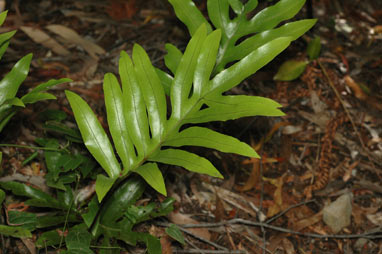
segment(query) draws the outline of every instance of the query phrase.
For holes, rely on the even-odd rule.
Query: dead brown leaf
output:
[[[179,213],[180,212],[171,212],[168,217],[171,222],[175,224],[199,224],[199,222],[193,219],[188,215]],[[205,239],[209,240],[211,239],[211,235],[208,229],[202,228],[190,228],[189,231],[198,236]]]
[[[54,39],[50,37],[47,33],[38,28],[25,26],[21,26],[20,29],[25,33],[34,41],[53,51],[54,52],[59,55],[63,55],[65,56],[70,54],[70,52],[66,49]]]
[[[170,237],[166,234],[160,238],[160,242],[162,247],[162,254],[171,254],[173,253],[171,245],[171,241]]]
[[[98,55],[101,55],[106,53],[106,52],[103,48],[96,44],[88,40],[81,37],[77,32],[72,29],[62,25],[49,25],[45,27],[50,31],[56,34],[64,39],[70,43],[76,44],[77,45],[81,47],[86,51],[88,52],[91,57],[98,60]]]

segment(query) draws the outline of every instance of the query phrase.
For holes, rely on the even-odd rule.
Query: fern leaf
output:
[[[154,68],[151,63],[149,58],[146,53],[142,47],[136,44],[133,49],[133,60],[134,62],[136,75],[143,95],[147,110],[148,114],[151,133],[152,138],[154,143],[159,143],[160,140],[165,131],[166,125],[166,117],[167,111],[165,94],[159,78],[156,73]]]
[[[197,123],[213,121],[222,121],[246,116],[263,115],[274,116],[284,115],[279,109],[280,105],[272,100],[260,97],[248,96],[226,96],[221,93],[239,84],[242,80],[255,72],[270,61],[279,53],[288,46],[293,38],[285,37],[274,39],[258,48],[235,64],[211,79],[213,70],[218,53],[221,31],[217,30],[209,34],[206,25],[202,24],[197,30],[183,53],[173,48],[171,63],[175,76],[168,79],[172,82],[170,86],[171,116],[167,119],[165,90],[162,77],[164,74],[153,67],[145,51],[138,44],[133,47],[132,60],[125,52],[121,53],[119,69],[122,85],[122,91],[115,76],[109,73],[105,77],[104,86],[108,120],[114,144],[124,167],[121,177],[126,177],[129,171],[137,173],[158,192],[166,194],[163,177],[155,162],[179,166],[191,171],[221,178],[221,174],[207,159],[186,151],[171,148],[191,145],[212,148],[224,152],[230,152],[253,157],[258,157],[257,153],[249,146],[232,137],[201,127],[190,127],[178,132],[185,123]],[[114,182],[120,170],[112,148],[105,133],[87,104],[77,95],[67,91],[67,95],[86,145],[110,177],[97,176],[96,189],[99,200],[103,198]],[[208,107],[202,109],[202,104]]]
[[[177,16],[180,20],[186,24],[188,28],[191,35],[193,36],[198,28],[203,24],[206,24],[207,26],[208,31],[211,31],[212,29],[210,25],[203,15],[198,9],[195,5],[193,1],[189,0],[169,0],[169,1],[173,6]]]
[[[97,118],[89,106],[81,97],[74,93],[69,91],[65,91],[68,100],[72,108],[77,124],[79,128],[86,147],[89,151],[95,158],[105,171],[106,171],[110,178],[115,178],[119,176],[120,171],[120,167],[115,155],[113,148],[104,130],[99,122]]]
[[[186,151],[175,149],[165,149],[167,150],[162,150],[157,153],[153,156],[148,159],[151,161],[158,162],[182,167],[190,171],[203,174],[206,174],[214,177],[223,178],[223,177],[220,173],[207,159]]]
[[[187,103],[191,90],[193,79],[193,75],[196,67],[197,61],[201,47],[207,35],[207,30],[205,25],[201,25],[199,29],[195,33],[195,34],[190,41],[181,60],[176,72],[171,89],[171,94],[170,94],[172,110],[171,119],[176,121],[183,117],[184,113],[185,115],[190,106]]]
[[[134,149],[127,127],[126,123],[127,121],[124,113],[123,98],[121,89],[116,77],[112,73],[105,74],[103,87],[104,91],[105,103],[108,123],[111,135],[113,139],[116,150],[122,162],[125,171],[129,169],[134,163],[136,159]]]
[[[270,99],[262,97],[252,96],[239,96],[222,96],[207,100],[207,99],[203,101],[208,105],[208,107],[199,111],[192,115],[184,119],[184,123],[203,123],[213,121],[224,121],[237,119],[242,117],[255,116],[282,116],[285,114],[278,108],[282,106],[281,105]]]
[[[217,28],[222,30],[222,40],[219,48],[219,52],[215,68],[213,73],[215,74],[223,70],[226,65],[233,61],[241,59],[252,52],[252,51],[278,37],[293,37],[295,40],[307,31],[315,24],[316,20],[312,19],[303,20],[291,26],[284,25],[281,29],[275,27],[282,22],[295,16],[305,3],[305,0],[281,0],[274,5],[266,8],[261,11],[249,20],[247,18],[248,14],[256,8],[258,4],[258,0],[249,0],[244,4],[239,0],[207,0],[207,6],[209,18],[212,24]],[[172,5],[178,17],[188,28],[192,36],[195,32],[197,27],[208,22],[207,21],[191,0],[169,0]],[[229,12],[231,7],[236,16],[231,18]],[[239,39],[250,36],[242,42],[238,43]],[[189,13],[199,18],[190,18]]]
[[[137,79],[133,64],[129,56],[125,52],[121,52],[119,64],[119,71],[121,79],[123,93],[124,103],[124,112],[126,121],[126,125],[128,129],[130,136],[137,151],[138,155],[138,160],[140,160],[146,156],[148,148],[149,140],[149,127],[144,99],[141,90],[140,85]]]
[[[158,167],[156,163],[145,163],[145,164],[136,169],[135,172],[142,176],[146,182],[150,184],[155,190],[164,195],[168,195],[167,194],[163,177],[161,172]]]
[[[176,134],[169,137],[163,144],[163,146],[179,147],[184,146],[197,146],[210,148],[215,149],[222,152],[229,153],[234,153],[245,156],[259,158],[258,154],[254,151],[252,147],[241,141],[233,137],[222,134],[204,127],[190,127]]]
[[[167,49],[167,53],[164,58],[165,62],[165,64],[173,74],[175,74],[178,67],[181,59],[183,55],[183,53],[175,46],[172,44],[168,43],[165,46],[166,51]]]

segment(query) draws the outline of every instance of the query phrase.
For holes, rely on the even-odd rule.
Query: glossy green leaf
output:
[[[121,79],[122,85],[124,108],[125,119],[127,120],[126,124],[131,138],[136,149],[138,154],[138,159],[145,157],[148,149],[149,138],[149,127],[146,110],[144,99],[141,90],[140,86],[137,79],[133,64],[128,54],[122,51],[120,56],[119,67],[119,71]]]
[[[122,92],[119,84],[116,78],[113,74],[109,73],[104,76],[104,83],[103,87],[105,96],[105,102],[108,122],[111,135],[113,139],[114,145],[121,160],[124,168],[126,172],[130,169],[130,167],[134,162],[136,158],[133,145],[128,132],[126,122],[128,121],[125,118]]]
[[[205,102],[209,107],[205,109],[201,110],[189,118],[185,119],[185,123],[202,123],[212,121],[223,121],[237,119],[242,117],[255,116],[281,116],[286,115],[278,108],[282,106],[274,101],[270,99],[262,97],[254,96],[219,96],[217,97],[205,100]]]
[[[256,46],[250,46],[254,40],[256,45],[264,39],[256,33],[261,33],[265,31],[273,33],[273,30],[278,24],[295,16],[297,12],[301,9],[306,0],[281,0],[274,5],[266,8],[259,12],[248,21],[247,15],[256,8],[258,4],[258,0],[248,0],[244,5],[242,0],[207,0],[207,6],[209,18],[216,28],[222,29],[222,42],[220,46],[217,62],[214,72],[215,74],[223,70],[227,63],[243,58],[256,48]],[[193,5],[192,1],[186,1],[178,0],[176,1],[170,1],[177,15],[180,19],[186,25],[189,30],[191,35],[194,35],[196,28],[205,22],[197,20],[192,21],[187,15],[194,11],[199,13],[193,16],[201,15],[199,10]],[[246,50],[239,49],[237,45],[240,38],[249,35],[253,35],[256,39],[247,42]],[[230,12],[230,7],[237,16],[232,18]],[[293,36],[279,34],[276,38],[284,36]],[[305,33],[302,32],[293,39],[295,39]],[[294,29],[288,29],[289,33],[293,33]],[[301,26],[296,30],[304,30]],[[265,43],[275,38],[272,39],[262,43]]]
[[[167,111],[166,100],[164,91],[159,78],[156,73],[154,68],[152,65],[148,56],[142,47],[135,43],[133,50],[133,60],[136,73],[138,80],[144,99],[146,106],[149,119],[150,131],[152,139],[154,143],[159,143],[162,135],[163,135],[166,129]]]
[[[146,234],[146,236],[141,238],[145,239],[146,247],[147,245],[147,250],[149,254],[162,254],[161,248],[162,250],[161,244],[159,239],[149,234]],[[141,233],[140,235],[142,235]]]
[[[8,99],[15,97],[19,87],[21,84],[25,79],[28,73],[30,64],[32,58],[32,54],[28,54],[18,61],[12,69],[0,82],[0,105],[6,101]]]
[[[130,206],[124,216],[130,220],[132,224],[137,224],[157,217],[164,216],[165,216],[172,212],[174,208],[172,203],[176,202],[174,198],[166,198],[165,200],[160,203],[159,208],[157,203],[152,202],[144,206],[133,206],[135,205]]]
[[[24,105],[23,101],[16,97],[12,97],[14,98],[9,99],[4,102],[4,104],[7,104],[12,106],[25,107],[25,103]]]
[[[10,120],[16,113],[16,110],[13,108],[11,108],[11,109],[4,112],[0,112],[0,133],[6,125]]]
[[[164,57],[166,67],[174,74],[175,74],[178,67],[180,63],[183,53],[175,46],[173,44],[167,43],[165,46],[166,51],[167,49],[167,53]]]
[[[91,226],[99,210],[99,204],[96,198],[97,197],[93,197],[91,201],[88,204],[88,211],[85,213],[81,213],[81,217],[83,218],[85,224],[89,227]]]
[[[8,223],[11,225],[15,225],[20,226],[30,231],[34,231],[36,229],[37,219],[36,213],[31,213],[27,212],[15,211],[12,210],[8,211]]]
[[[9,45],[9,41],[7,41],[1,44],[0,45],[0,60],[6,51]],[[1,36],[0,34],[0,38],[1,40]]]
[[[210,148],[215,149],[222,152],[229,153],[234,153],[245,156],[259,158],[258,154],[250,146],[245,143],[241,142],[237,139],[233,137],[225,135],[203,127],[190,127],[176,134],[171,136],[167,139],[163,145],[166,146],[180,147],[181,146],[198,146]]]
[[[43,126],[44,129],[48,131],[52,131],[57,133],[66,135],[78,140],[80,142],[82,142],[82,139],[81,134],[78,129],[74,129],[67,126],[66,124],[55,121],[47,121]]]
[[[169,96],[170,96],[171,86],[173,81],[173,77],[165,72],[157,68],[156,67],[156,72],[160,80],[161,80],[162,86],[166,95]]]
[[[201,12],[197,8],[192,0],[169,0],[169,1],[172,5],[175,11],[176,15],[182,22],[186,24],[190,34],[193,35],[196,31],[202,24],[206,24],[207,26],[207,30],[210,32],[212,29],[210,25]]]
[[[46,246],[50,246],[57,245],[60,243],[61,239],[61,237],[58,232],[57,229],[52,229],[54,230],[47,231],[42,233],[39,237],[36,242],[36,246],[39,248],[45,248]]]
[[[97,118],[89,106],[81,97],[74,93],[69,91],[64,91],[71,106],[77,123],[84,141],[85,145],[97,161],[107,173],[109,177],[114,178],[119,176],[120,171],[120,166],[115,156],[113,149],[109,140],[104,130],[99,122]]]
[[[128,208],[136,202],[138,198],[140,198],[143,193],[145,189],[145,182],[141,178],[135,177],[131,177],[120,185],[106,201],[101,210],[100,215],[100,224],[108,226],[116,221],[121,218],[122,215],[126,212]]]
[[[184,237],[182,233],[178,227],[174,224],[170,224],[170,226],[165,229],[165,232],[171,237],[183,245],[185,245],[185,242]]]
[[[161,150],[154,156],[148,159],[152,161],[174,165],[182,167],[190,171],[203,174],[206,174],[214,177],[223,178],[223,177],[215,167],[206,159],[195,154],[186,151],[174,149],[168,149],[164,150]]]
[[[291,81],[300,77],[303,72],[304,72],[306,67],[308,63],[308,61],[302,60],[289,60],[285,62],[279,67],[278,71],[274,77],[274,80],[285,81]]]
[[[294,41],[306,32],[316,23],[316,19],[305,19],[307,20],[302,20],[288,23],[278,28],[273,29],[258,33],[246,39],[232,49],[233,50],[228,51],[221,61],[220,65],[223,66],[230,62],[242,59],[253,51],[265,44],[277,38],[282,37],[289,37]]]
[[[7,16],[8,11],[6,10],[0,13],[0,26],[3,24]]]
[[[80,168],[79,169],[81,173],[83,178],[86,178],[90,172],[92,172],[95,167],[96,167],[96,163],[93,159],[88,157],[84,157],[83,159],[83,163],[82,163]]]
[[[38,216],[36,222],[36,227],[39,228],[46,228],[59,225],[64,225],[65,222],[70,223],[77,223],[82,221],[78,218],[77,214],[72,213],[67,216],[66,214],[64,215],[49,215]]]
[[[57,79],[52,79],[33,88],[29,94],[32,93],[37,93],[45,91],[51,87],[61,84],[69,82],[72,82],[72,80],[68,78],[63,78],[56,80]]]
[[[288,47],[292,39],[288,37],[282,37],[271,41],[268,43],[260,47],[238,62],[216,75],[211,82],[211,86],[210,91],[214,91],[214,93],[222,93],[226,91],[239,84],[243,80],[264,66],[287,47]]]
[[[22,97],[22,101],[26,104],[31,104],[39,101],[46,100],[50,100],[55,99],[57,98],[53,95],[49,93],[30,93]]]
[[[156,163],[146,163],[135,170],[136,173],[143,177],[148,184],[157,191],[162,194],[166,196],[167,194],[165,185],[163,177],[161,172],[158,167]]]
[[[314,60],[318,58],[321,50],[321,44],[320,37],[316,36],[314,39],[309,42],[307,49],[307,53],[309,57],[309,60]]]
[[[7,33],[0,34],[0,60],[2,57],[9,45],[10,40],[16,32],[16,29],[15,31],[5,32]]]
[[[266,8],[255,15],[243,29],[247,33],[255,33],[260,32],[271,29],[278,25],[281,21],[287,20],[295,16],[300,10],[303,6],[306,0],[281,0],[274,5]]]
[[[173,120],[177,120],[181,118],[186,112],[188,108],[187,102],[190,94],[193,81],[194,72],[196,67],[198,56],[204,41],[207,35],[206,25],[202,25],[196,32],[190,41],[187,47],[181,60],[174,78],[173,84],[171,88],[171,99],[172,113],[171,117]]]
[[[107,193],[112,187],[116,179],[114,178],[110,178],[100,174],[97,176],[96,182],[95,189],[98,199],[99,202],[101,202]]]
[[[64,120],[67,118],[67,114],[64,111],[60,110],[48,109],[40,113],[41,116],[44,120],[49,121],[51,120],[59,122]],[[78,131],[79,136],[80,138],[80,134]]]
[[[0,186],[4,189],[11,191],[15,195],[31,198],[31,200],[35,200],[40,201],[40,203],[43,207],[62,208],[63,206],[55,199],[48,194],[42,191],[22,183],[14,182],[0,182]]]
[[[93,254],[94,252],[90,250],[90,244],[92,239],[92,235],[85,229],[78,229],[74,230],[69,230],[69,232],[65,239],[67,250],[68,248],[68,254]]]
[[[221,30],[216,30],[208,35],[201,47],[200,53],[197,59],[193,80],[193,93],[192,98],[199,99],[204,92],[207,88],[208,82],[210,81],[210,77],[216,62],[216,57],[218,52],[221,36]]]
[[[5,193],[1,188],[0,190],[0,206],[2,204],[5,199]],[[0,151],[0,165],[1,163],[1,158],[2,154]]]
[[[31,231],[20,226],[12,226],[0,225],[0,234],[2,235],[14,237],[19,238],[31,238],[32,236]]]
[[[228,0],[229,4],[232,9],[236,14],[240,14],[244,11],[244,7],[243,3],[239,0]]]
[[[38,151],[37,151],[33,153],[24,160],[23,159],[22,166],[25,166],[26,165],[37,157],[39,153]]]

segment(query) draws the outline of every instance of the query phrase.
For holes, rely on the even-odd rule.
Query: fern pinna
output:
[[[203,127],[192,126],[181,130],[181,126],[215,121],[223,121],[249,116],[282,116],[278,102],[263,97],[239,95],[223,95],[223,93],[234,87],[265,65],[281,52],[293,41],[313,26],[316,20],[305,20],[288,23],[278,28],[274,28],[281,22],[294,16],[304,4],[304,0],[281,0],[275,5],[264,9],[248,21],[246,15],[256,7],[257,1],[251,0],[244,4],[239,0],[211,0],[207,1],[210,20],[217,29],[213,29],[191,0],[170,0],[178,17],[186,24],[192,37],[183,53],[170,43],[166,45],[168,52],[165,58],[165,63],[173,75],[168,74],[154,67],[142,47],[136,44],[133,49],[132,60],[125,51],[120,53],[119,70],[122,87],[114,75],[110,73],[105,75],[103,84],[108,122],[115,149],[121,161],[121,167],[109,138],[86,102],[73,92],[65,91],[86,146],[109,176],[98,175],[96,183],[96,192],[100,202],[117,179],[125,179],[132,171],[138,174],[158,192],[167,195],[162,174],[157,165],[158,162],[182,167],[190,171],[206,174],[216,177],[222,177],[218,170],[205,158],[178,148],[182,146],[200,146],[251,157],[258,157],[257,153],[248,145],[234,138]],[[170,97],[171,113],[167,118],[166,94]],[[231,20],[229,16],[229,8],[233,9],[237,16]],[[236,46],[237,41],[244,36],[249,37]],[[226,69],[226,63],[237,61]]]

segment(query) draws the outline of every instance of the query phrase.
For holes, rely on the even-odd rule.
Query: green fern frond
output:
[[[282,0],[271,6],[264,9],[249,19],[247,17],[258,5],[258,0],[249,0],[244,4],[239,0],[207,0],[207,8],[210,21],[216,29],[222,29],[222,37],[215,68],[213,73],[215,74],[223,70],[227,64],[241,59],[249,54],[254,50],[279,37],[290,37],[294,40],[301,36],[315,24],[316,19],[307,19],[288,23],[280,27],[276,28],[277,25],[286,20],[293,18],[303,6],[306,0]],[[206,24],[209,32],[213,30],[208,20],[202,14],[195,5],[192,0],[169,0],[173,7],[177,16],[187,27],[191,35],[195,34],[197,29],[201,24]],[[174,54],[175,50],[167,45],[168,54],[174,58],[179,56]],[[235,17],[231,18],[229,13],[231,8],[235,14]],[[166,65],[171,69],[167,60]],[[173,59],[172,62],[177,62]],[[239,44],[240,38],[242,40]]]
[[[202,127],[189,127],[179,132],[184,124],[234,119],[245,116],[264,115],[279,116],[284,114],[278,109],[281,105],[269,99],[252,96],[227,96],[221,94],[238,84],[270,61],[290,44],[292,38],[288,37],[277,38],[258,48],[238,62],[211,79],[219,48],[221,35],[220,28],[207,35],[207,26],[202,24],[192,37],[176,68],[172,68],[175,74],[172,80],[170,93],[171,115],[167,120],[166,95],[158,72],[152,65],[145,51],[138,45],[134,45],[132,59],[123,51],[120,57],[119,70],[122,87],[113,74],[106,74],[104,80],[105,102],[108,122],[115,149],[122,163],[121,167],[110,141],[95,115],[85,101],[71,91],[65,91],[86,146],[109,176],[101,176],[97,177],[96,191],[100,201],[118,178],[123,178],[132,172],[139,174],[155,189],[162,194],[166,194],[165,184],[157,163],[162,163],[179,166],[191,171],[222,178],[221,174],[207,159],[177,148],[184,146],[202,146],[245,156],[258,157],[257,153],[248,145],[232,137]],[[208,107],[202,109],[203,104]]]

